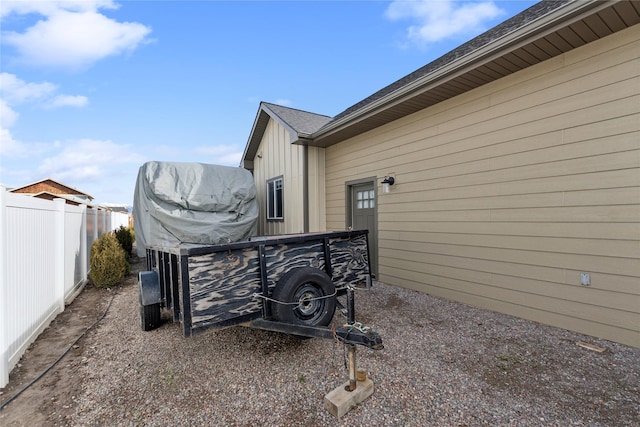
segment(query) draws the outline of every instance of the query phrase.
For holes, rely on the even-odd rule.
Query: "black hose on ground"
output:
[[[73,347],[86,333],[97,325],[106,315],[117,293],[114,292],[105,310],[100,317],[69,345],[69,347],[49,366],[41,373],[31,381],[27,384],[20,390],[0,405],[0,410],[2,410],[10,403],[18,397],[50,371],[55,365],[61,361],[64,357]]]

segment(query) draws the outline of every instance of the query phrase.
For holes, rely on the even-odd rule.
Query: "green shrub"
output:
[[[110,287],[121,283],[126,276],[130,273],[130,265],[127,258],[127,255],[120,245],[114,233],[105,233],[102,237],[94,241],[91,247],[90,260],[90,271],[89,276],[96,287]]]
[[[120,245],[129,257],[132,255],[133,241],[134,240],[132,232],[130,228],[125,228],[124,226],[120,226],[114,233]]]

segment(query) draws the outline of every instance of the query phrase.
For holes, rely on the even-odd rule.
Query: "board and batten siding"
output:
[[[325,149],[323,148],[309,146],[307,149],[308,180],[309,196],[308,200],[309,206],[309,232],[315,232],[326,231],[326,220],[325,183],[326,179],[325,172]]]
[[[258,234],[265,235],[300,233],[304,232],[304,174],[304,146],[291,144],[290,133],[279,123],[271,118],[268,124],[254,160],[254,179],[260,210],[258,225]],[[325,208],[324,195],[324,150],[313,147],[307,147],[307,166],[309,173],[309,231],[324,231],[326,223],[324,213]],[[284,196],[284,220],[279,221],[266,220],[266,204],[267,180],[283,176]]]
[[[388,174],[397,180],[389,193],[378,192],[379,265],[380,281],[639,347],[640,347],[640,24],[541,63],[326,149],[327,202],[327,228],[342,229],[345,225],[345,182],[376,175],[379,183]],[[581,272],[590,274],[591,285],[581,286]]]

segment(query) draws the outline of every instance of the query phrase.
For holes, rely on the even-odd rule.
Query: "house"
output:
[[[90,202],[95,198],[90,195],[81,191],[68,186],[52,179],[49,178],[10,190],[10,192],[23,194],[47,200],[52,200],[55,198],[63,198],[67,204],[78,205],[83,204],[90,205]]]
[[[241,163],[254,174],[260,202],[264,209],[258,231],[265,234],[367,227],[370,231],[372,266],[380,281],[520,317],[640,347],[640,2],[626,1],[561,0],[541,2],[368,97],[332,118],[271,104],[261,103]]]

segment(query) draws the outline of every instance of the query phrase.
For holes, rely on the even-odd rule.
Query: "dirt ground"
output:
[[[48,372],[9,403],[0,412],[0,425],[66,425],[69,415],[73,412],[74,404],[82,389],[82,380],[79,376],[76,368],[88,360],[84,355],[87,335],[81,336],[103,316],[112,298],[118,292],[119,287],[108,289],[95,288],[90,282],[71,303],[50,324],[24,354],[20,362],[11,372],[8,385],[0,391],[0,405],[4,404],[18,393],[44,371],[50,368]],[[144,266],[144,258],[133,257],[131,273],[120,286],[133,286],[137,280],[137,274]]]
[[[143,258],[132,258],[132,273],[121,286],[108,290],[87,286],[38,338],[11,373],[9,385],[0,391],[0,407],[51,366],[47,373],[0,411],[0,426],[135,425],[330,425],[446,426],[511,425],[531,426],[548,425],[613,426],[637,425],[640,414],[640,350],[615,343],[390,286],[379,285],[357,297],[359,320],[380,332],[386,347],[382,351],[361,350],[359,359],[368,369],[377,388],[373,397],[338,422],[322,408],[322,396],[345,378],[340,345],[322,340],[298,340],[285,335],[244,328],[232,328],[184,339],[178,324],[167,324],[151,332],[143,332],[138,323],[137,274],[145,265]],[[249,382],[239,381],[249,373],[261,372]],[[582,342],[595,345],[592,350],[576,344]],[[241,359],[232,359],[238,354],[248,355]],[[98,320],[98,324],[82,336]]]

